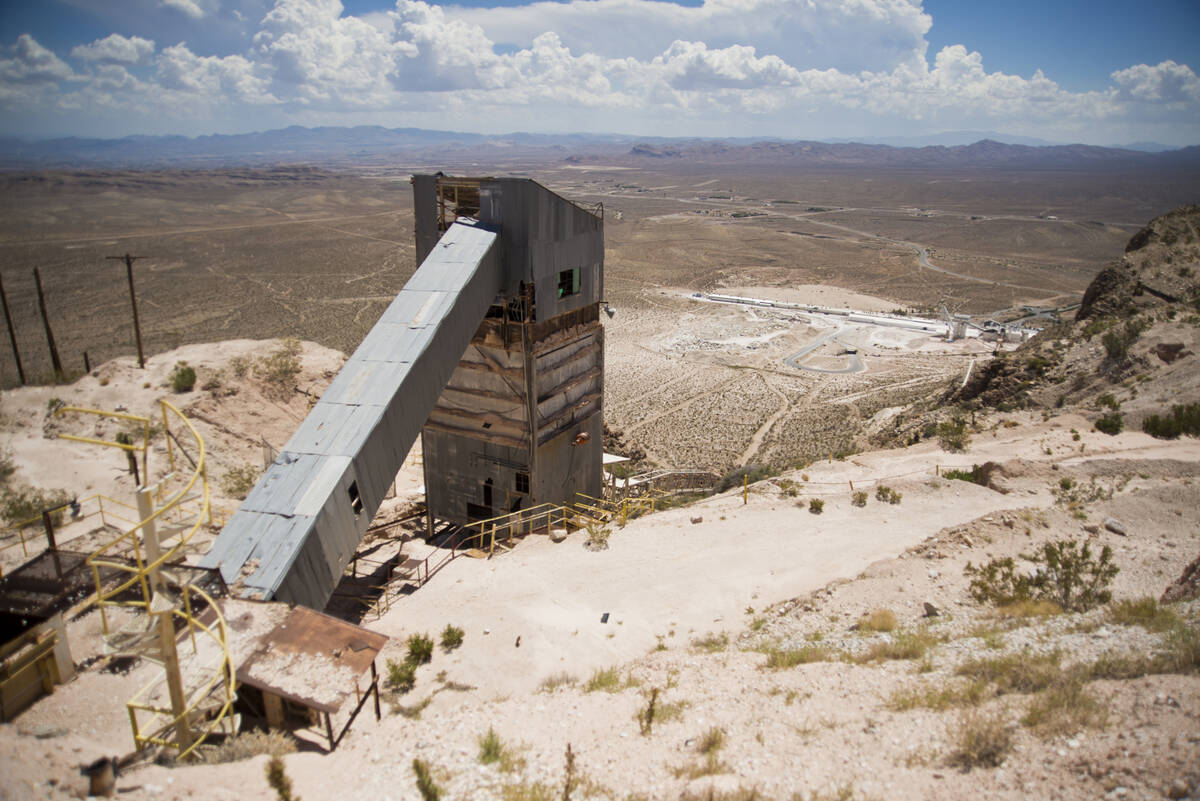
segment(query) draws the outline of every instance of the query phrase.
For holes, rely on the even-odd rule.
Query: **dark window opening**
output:
[[[489,509],[493,507],[493,481],[489,477],[483,487],[483,506],[488,507]]]
[[[515,473],[515,490],[517,493],[528,494],[530,490],[529,477],[528,473],[520,472]]]
[[[363,504],[359,492],[356,481],[353,481],[348,488],[348,493],[352,510],[356,517],[363,511]]]
[[[557,294],[559,298],[579,294],[580,290],[580,271],[578,268],[559,271],[558,289]]]

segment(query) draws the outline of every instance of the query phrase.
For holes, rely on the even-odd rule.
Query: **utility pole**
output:
[[[3,286],[2,276],[0,276],[0,304],[2,304],[15,360],[18,374],[21,385],[25,385],[26,381],[20,356],[14,327],[11,316],[5,292]]]
[[[136,298],[134,289],[133,266],[133,261],[144,257],[131,255],[127,253],[123,256],[107,256],[105,260],[116,260],[125,262],[127,269],[127,275],[131,299],[134,329],[138,355],[139,367],[145,369],[145,364]]]
[[[39,307],[43,321],[51,357],[52,365],[56,379],[63,377],[63,369],[47,314],[43,289],[38,269],[34,268],[33,272]]]

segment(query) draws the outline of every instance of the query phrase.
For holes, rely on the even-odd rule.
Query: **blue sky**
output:
[[[1142,140],[1178,145],[1200,143],[1200,2],[1117,2],[1113,0],[982,3],[945,0],[684,0],[571,0],[531,4],[508,0],[471,0],[450,6],[407,0],[49,0],[38,3],[0,1],[0,134],[115,136],[137,133],[231,133],[297,124],[414,126],[498,133],[512,130],[616,132],[649,135],[828,137],[912,136],[957,130],[990,130],[1054,140],[1109,144]]]

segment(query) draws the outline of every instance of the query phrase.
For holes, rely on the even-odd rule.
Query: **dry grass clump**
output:
[[[762,794],[755,788],[747,788],[741,787],[731,790],[720,790],[710,786],[702,791],[685,790],[679,797],[679,801],[772,801],[771,797]],[[847,801],[851,796],[844,797],[836,796],[837,801]],[[823,797],[811,796],[811,801],[823,801]],[[799,794],[793,795],[793,800],[801,798]]]
[[[834,655],[833,651],[826,646],[813,644],[795,648],[782,649],[774,648],[767,650],[767,658],[766,667],[774,669],[790,668],[798,665],[816,662],[830,661]]]
[[[1051,601],[1023,599],[996,607],[993,614],[1000,619],[1025,619],[1033,617],[1047,617],[1062,614],[1063,610],[1059,605]]]
[[[435,781],[429,764],[421,759],[414,758],[412,762],[412,768],[415,775],[417,788],[423,801],[440,801],[442,790]]]
[[[276,757],[297,751],[295,741],[284,732],[254,730],[226,738],[218,747],[201,749],[204,761],[211,764],[221,764],[239,761],[264,754]]]
[[[277,348],[259,359],[255,367],[256,376],[276,390],[281,391],[290,390],[296,378],[301,372],[300,356],[303,350],[301,342],[295,338],[288,338],[281,341]]]
[[[865,653],[853,655],[850,660],[857,664],[891,660],[912,660],[921,659],[929,649],[941,641],[938,637],[924,630],[899,633],[889,641],[874,643]]]
[[[887,703],[888,708],[897,711],[908,711],[920,708],[941,711],[952,708],[978,706],[987,696],[988,682],[980,680],[975,680],[964,683],[935,684],[928,683],[896,691],[892,694]]]
[[[1033,697],[1021,722],[1043,736],[1063,735],[1073,733],[1084,727],[1103,727],[1107,718],[1107,711],[1101,702],[1085,690],[1083,680],[1074,676],[1068,676],[1051,684]]]
[[[479,750],[477,756],[478,761],[482,764],[495,764],[503,771],[507,773],[516,770],[524,765],[524,760],[519,758],[512,748],[505,745],[492,726],[486,733],[478,737]]]
[[[686,778],[690,780],[705,776],[728,772],[730,767],[719,760],[718,754],[725,744],[726,733],[722,727],[711,727],[699,739],[696,745],[696,751],[704,758],[674,769],[673,773],[678,778]]]
[[[967,771],[977,767],[999,767],[1013,748],[1013,732],[1003,709],[990,714],[973,709],[965,711],[958,717],[956,729],[951,732],[954,747],[948,756],[949,764]]]
[[[576,681],[575,677],[568,673],[564,672],[561,672],[550,675],[543,679],[538,688],[540,692],[545,692],[550,693],[561,687],[574,685]]]
[[[628,674],[623,681],[617,667],[595,670],[584,687],[584,692],[600,691],[612,693],[639,686],[639,681]]]
[[[955,672],[959,675],[995,685],[997,694],[1039,692],[1062,678],[1061,655],[1057,650],[1048,654],[1013,653],[1000,656],[972,660],[961,665]]]
[[[865,632],[892,632],[897,626],[897,620],[895,615],[890,609],[876,609],[864,616],[858,623],[858,630]]]
[[[1152,632],[1167,632],[1179,625],[1181,621],[1178,615],[1172,610],[1160,604],[1152,596],[1138,599],[1126,599],[1112,603],[1109,607],[1107,616],[1108,622],[1120,625],[1138,625]]]
[[[726,633],[709,633],[702,637],[692,639],[691,644],[692,648],[703,651],[707,653],[714,653],[724,651],[727,647],[730,639]]]
[[[248,464],[226,470],[220,481],[220,487],[222,492],[229,497],[244,500],[255,485],[259,477],[260,471],[255,466]]]

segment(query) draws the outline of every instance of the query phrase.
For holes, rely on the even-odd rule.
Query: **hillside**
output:
[[[205,750],[206,764],[135,759],[119,780],[121,799],[274,799],[265,777],[267,745],[281,751],[295,794],[306,799],[419,798],[412,760],[427,762],[444,799],[714,799],[1062,799],[1195,798],[1200,791],[1200,608],[1194,576],[1200,545],[1200,438],[1162,439],[1140,431],[1144,420],[1197,397],[1200,319],[1191,282],[1197,209],[1185,209],[1153,220],[1112,268],[1125,277],[1092,291],[1088,312],[985,364],[934,408],[908,409],[887,435],[906,444],[827,459],[750,485],[613,526],[605,549],[584,548],[589,532],[577,530],[560,543],[533,536],[493,559],[458,559],[367,626],[391,637],[378,666],[404,661],[407,637],[458,625],[466,633],[461,648],[437,650],[409,690],[390,685],[381,722],[363,714],[334,753],[324,753],[312,728],[269,743],[251,736]],[[71,386],[16,389],[2,395],[3,443],[20,454],[11,482],[128,495],[120,453],[100,461],[80,445],[53,439],[52,399],[145,411],[164,395],[196,417],[220,472],[259,459],[260,435],[278,443],[304,414],[305,394],[276,395],[251,366],[277,345],[244,341],[195,346],[155,356],[143,372],[128,358],[106,363]],[[70,621],[77,677],[0,729],[0,799],[64,799],[82,795],[81,763],[131,749],[126,701],[159,667],[145,660],[121,662],[103,654],[94,611]],[[317,395],[341,360],[335,351],[305,345],[298,388]],[[175,361],[196,365],[199,390],[175,395],[165,385]],[[1087,546],[1081,572],[1046,575],[1047,564]],[[370,547],[429,548],[406,531]],[[1031,576],[1040,553],[1043,580],[1023,590],[1020,576]],[[999,580],[1007,558],[1016,569],[1011,587]],[[1113,435],[1096,427],[1116,415],[1122,424]],[[991,582],[970,571],[991,563]]]

